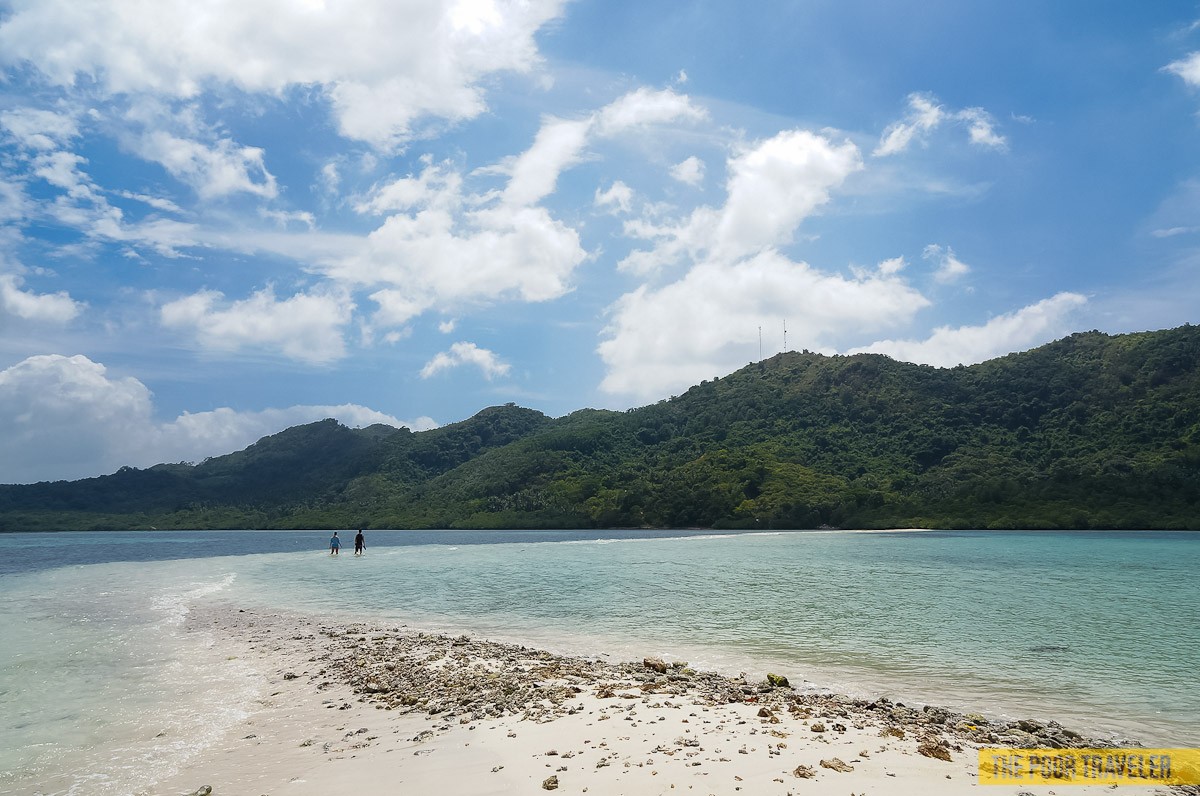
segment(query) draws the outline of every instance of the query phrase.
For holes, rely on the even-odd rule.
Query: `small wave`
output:
[[[183,591],[165,593],[154,598],[151,604],[154,609],[165,612],[167,621],[172,624],[180,624],[186,617],[193,601],[228,589],[236,579],[236,573],[229,573],[215,581],[195,584],[190,588]]]
[[[717,534],[701,534],[677,536],[614,538],[583,539],[546,542],[546,544],[579,545],[604,545],[620,543],[643,543],[696,540],[709,540],[731,538],[744,534]]]

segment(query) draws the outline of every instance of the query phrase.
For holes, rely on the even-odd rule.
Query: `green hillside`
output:
[[[285,430],[241,451],[193,465],[164,465],[73,482],[0,486],[0,530],[116,528],[437,528],[708,527],[729,528],[892,527],[1003,528],[1200,528],[1200,327],[1115,336],[1094,332],[1077,334],[1037,349],[972,366],[944,369],[901,363],[879,355],[829,356],[788,352],[695,387],[675,398],[626,412],[584,410],[556,419],[512,405],[488,408],[467,421],[420,433],[380,426],[352,431],[330,420]]]

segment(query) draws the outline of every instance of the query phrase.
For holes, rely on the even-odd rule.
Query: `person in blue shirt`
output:
[[[330,541],[330,554],[335,556],[339,554],[340,546],[340,540],[336,531],[335,531]]]

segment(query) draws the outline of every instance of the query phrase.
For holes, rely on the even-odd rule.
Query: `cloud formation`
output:
[[[664,397],[670,392],[731,371],[757,359],[759,329],[781,330],[785,321],[792,340],[802,340],[808,348],[834,350],[840,336],[903,326],[930,303],[919,292],[885,273],[852,278],[821,272],[805,263],[796,263],[769,249],[743,262],[710,261],[692,268],[683,279],[658,289],[644,286],[622,297],[611,309],[611,320],[598,351],[608,370],[601,389],[646,400]],[[777,344],[764,353],[775,353]]]
[[[15,0],[0,27],[0,65],[31,64],[54,85],[71,86],[87,80],[109,95],[149,94],[188,100],[215,86],[276,97],[293,88],[317,85],[331,103],[341,135],[388,150],[419,134],[424,120],[460,121],[474,117],[486,109],[481,82],[489,75],[502,71],[529,72],[540,63],[534,34],[562,11],[563,0],[410,0],[400,9],[387,0],[355,0],[343,3],[276,2],[216,5],[179,0],[161,0],[150,4],[129,0],[81,4],[72,0]]]
[[[581,119],[545,118],[528,150],[481,171],[508,177],[503,190],[480,193],[468,189],[468,177],[450,163],[424,158],[422,172],[381,183],[355,205],[359,213],[384,217],[383,223],[367,235],[364,243],[341,256],[326,259],[320,266],[325,276],[352,289],[369,288],[380,307],[373,320],[378,326],[400,325],[435,307],[455,312],[462,305],[510,300],[540,302],[556,299],[570,291],[573,272],[587,257],[576,228],[556,218],[542,202],[554,192],[563,171],[580,162],[589,143],[597,138],[618,136],[656,125],[699,120],[706,115],[685,96],[672,91],[641,89],[628,93]],[[619,181],[594,197],[596,206],[628,210],[633,191]]]
[[[916,92],[908,95],[908,112],[904,118],[889,125],[882,135],[878,145],[872,154],[876,157],[885,157],[905,152],[914,142],[925,147],[931,134],[946,121],[967,126],[969,142],[974,145],[1001,151],[1008,149],[1007,139],[996,131],[996,122],[989,112],[978,106],[955,111],[945,109],[933,94]]]
[[[651,216],[629,221],[624,228],[628,236],[654,242],[652,248],[636,250],[623,259],[617,267],[641,275],[650,275],[685,258],[695,261],[736,259],[753,253],[764,247],[788,243],[795,228],[829,200],[830,192],[862,167],[860,152],[849,140],[837,143],[824,136],[804,130],[787,130],[750,146],[732,156],[727,163],[726,200],[722,207],[699,206],[684,220],[659,225]]]
[[[938,283],[949,284],[958,281],[970,272],[970,266],[958,259],[951,247],[934,244],[929,244],[923,250],[922,257],[934,265],[933,277]]]
[[[697,186],[703,181],[705,169],[705,163],[695,156],[691,156],[676,164],[670,169],[669,174],[674,179],[689,186]]]
[[[1200,52],[1193,52],[1184,58],[1174,62],[1165,67],[1166,71],[1176,74],[1188,84],[1194,86],[1200,86]]]
[[[84,356],[43,355],[30,357],[0,372],[0,436],[5,439],[6,455],[0,458],[0,483],[29,483],[41,480],[75,479],[111,473],[123,466],[145,467],[164,462],[194,461],[239,450],[264,436],[291,426],[332,417],[351,427],[380,423],[423,430],[437,426],[429,417],[406,423],[366,407],[350,404],[335,406],[298,406],[249,412],[223,408],[208,412],[184,413],[167,423],[155,420],[152,394],[137,378],[113,378],[104,366]]]
[[[30,322],[43,322],[61,325],[70,322],[80,314],[86,305],[73,299],[64,291],[51,294],[39,294],[32,291],[20,289],[23,283],[21,278],[13,274],[0,274],[0,317],[7,316]]]
[[[1014,312],[998,316],[979,326],[939,327],[925,340],[881,340],[870,345],[851,349],[848,353],[882,353],[899,360],[942,367],[973,364],[1048,342],[1070,332],[1073,313],[1088,302],[1085,297],[1075,293],[1063,292]]]
[[[257,292],[247,299],[229,302],[217,291],[205,290],[164,304],[160,310],[161,323],[167,328],[192,332],[203,347],[218,351],[235,351],[243,349],[275,351],[294,359],[314,364],[323,364],[339,359],[345,352],[343,332],[352,315],[352,303],[347,295],[334,292],[299,293],[282,300],[276,299],[273,289],[268,288]]]
[[[216,198],[239,192],[245,192],[269,199],[275,197],[278,192],[275,177],[266,169],[263,159],[264,152],[261,148],[241,146],[226,138],[218,140],[212,145],[206,145],[198,141],[179,137],[162,130],[155,130],[144,135],[138,145],[139,154],[145,159],[160,163],[171,175],[194,188],[202,199]]]
[[[448,351],[437,353],[422,369],[420,375],[425,380],[444,371],[468,365],[478,368],[485,378],[489,381],[498,376],[503,376],[509,373],[511,366],[501,361],[494,352],[481,348],[470,342],[455,342]]]

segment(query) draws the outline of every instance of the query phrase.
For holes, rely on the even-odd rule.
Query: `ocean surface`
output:
[[[796,686],[940,705],[997,717],[1054,719],[1089,734],[1173,747],[1200,745],[1200,532],[803,532],[731,534],[668,532],[367,532],[367,555],[352,556],[352,531],[345,532],[341,556],[328,556],[328,532],[204,532],[0,534],[0,794],[143,794],[248,714],[261,693],[254,661],[231,655],[220,638],[184,627],[188,612],[198,606],[297,611],[335,620],[360,620],[516,641],[556,651],[622,660],[654,655],[732,674],[786,674]]]

